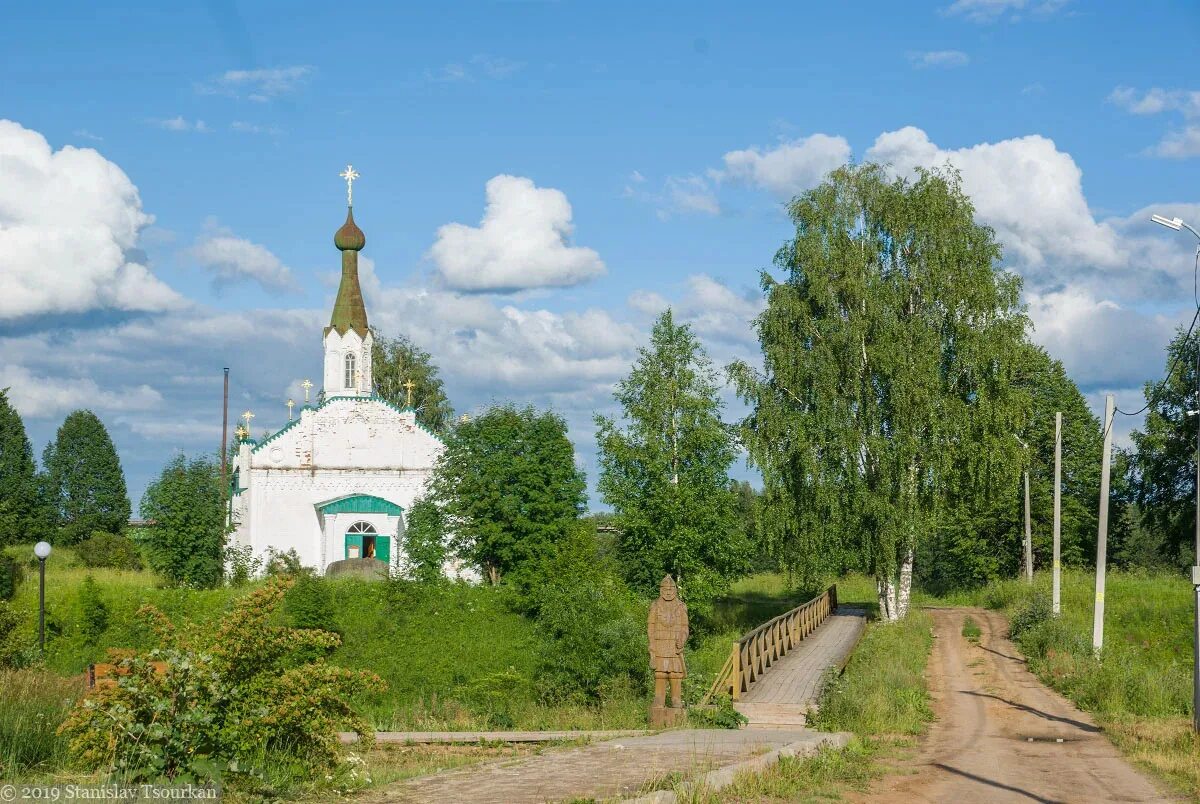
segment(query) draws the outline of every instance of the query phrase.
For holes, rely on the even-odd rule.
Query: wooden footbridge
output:
[[[730,695],[736,708],[749,719],[751,727],[791,728],[805,725],[807,712],[816,706],[823,682],[831,670],[838,670],[843,666],[861,635],[865,622],[865,610],[838,606],[836,585],[814,598],[762,624],[738,640],[702,703],[708,703],[715,694]]]

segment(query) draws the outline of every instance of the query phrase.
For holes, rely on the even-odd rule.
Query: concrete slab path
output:
[[[750,688],[734,706],[751,720],[748,727],[786,728],[802,728],[805,724],[807,711],[817,705],[826,671],[843,666],[859,639],[865,626],[866,614],[864,609],[842,606],[805,639],[768,669]]]

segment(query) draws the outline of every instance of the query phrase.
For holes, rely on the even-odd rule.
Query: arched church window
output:
[[[376,534],[377,532],[374,526],[367,522],[356,522],[350,526],[347,532],[354,534]]]
[[[352,353],[347,353],[344,362],[345,370],[344,387],[348,389],[356,388],[356,356]]]

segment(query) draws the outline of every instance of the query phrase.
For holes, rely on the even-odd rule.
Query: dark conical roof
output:
[[[358,253],[365,245],[365,235],[354,222],[351,208],[348,212],[345,224],[336,232],[334,240],[336,246],[342,253],[342,274],[330,324],[326,331],[334,330],[343,335],[352,329],[365,339],[368,332],[368,321],[358,274]]]

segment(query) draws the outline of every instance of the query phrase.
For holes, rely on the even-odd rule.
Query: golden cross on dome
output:
[[[402,385],[407,391],[407,406],[411,408],[413,401],[413,389],[416,387],[414,382],[410,378]]]
[[[247,429],[243,425],[239,424],[236,429],[236,435],[239,440],[248,438],[249,433]]]
[[[288,418],[289,421],[292,421],[293,417],[293,409],[296,403],[293,399],[289,398],[286,403],[289,411]]]
[[[301,384],[301,386],[304,390],[306,405],[309,401],[309,395],[310,389],[314,386],[310,379],[305,379]]]
[[[256,416],[250,410],[246,410],[241,416],[245,421],[245,427],[248,434],[250,427],[251,420]]]
[[[348,201],[348,205],[352,207],[352,185],[353,181],[360,177],[360,174],[354,170],[352,166],[348,164],[345,171],[338,175],[347,181]]]

